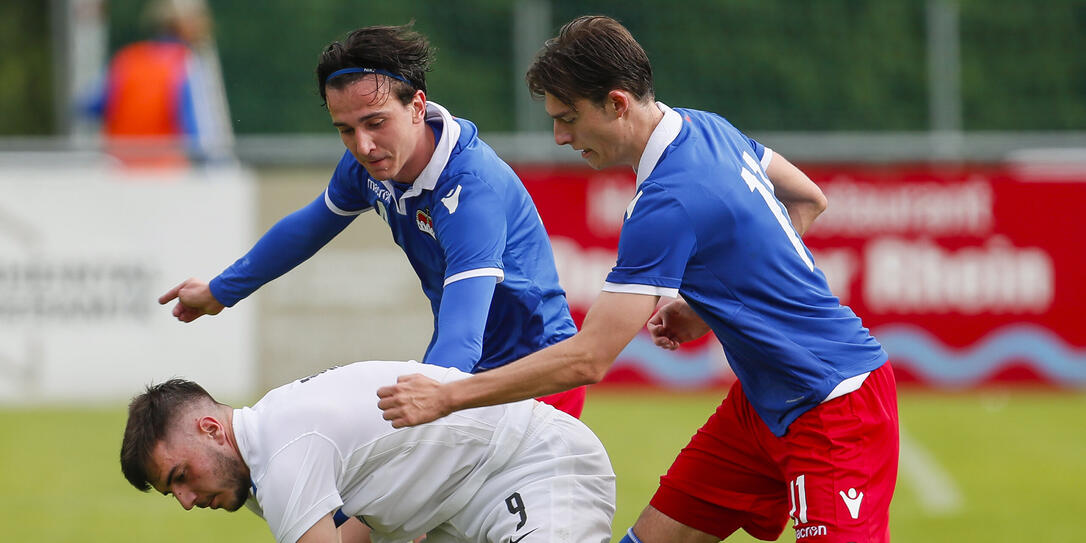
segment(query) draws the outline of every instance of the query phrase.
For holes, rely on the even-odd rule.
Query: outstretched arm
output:
[[[801,237],[807,230],[813,222],[827,208],[827,200],[819,187],[803,172],[778,153],[774,153],[766,170],[766,174],[774,185],[774,195],[786,208],[794,228]]]
[[[216,315],[226,307],[215,298],[206,282],[194,278],[190,278],[170,290],[158,298],[159,304],[165,304],[175,299],[179,300],[172,311],[174,317],[183,322],[191,322],[203,315]]]
[[[655,308],[659,296],[636,294],[603,292],[590,309],[579,332],[572,337],[502,367],[456,381],[440,383],[417,374],[399,377],[398,383],[378,389],[379,406],[384,412],[384,418],[391,421],[394,427],[412,426],[435,420],[452,412],[474,407],[512,402],[556,393],[601,380],[619,353],[645,324]]]
[[[268,282],[282,275],[308,259],[346,227],[356,216],[341,216],[328,209],[323,194],[308,205],[283,218],[264,234],[248,253],[208,283],[190,279],[172,289],[159,298],[159,304],[165,304],[177,298],[178,303],[173,310],[174,316],[187,323],[203,315],[215,315],[225,307],[231,307]]]
[[[309,258],[330,241],[354,219],[356,215],[345,216],[334,213],[326,206],[323,193],[308,205],[283,218],[264,234],[250,251],[209,283],[214,296],[227,307],[231,307],[266,283],[286,273]]]

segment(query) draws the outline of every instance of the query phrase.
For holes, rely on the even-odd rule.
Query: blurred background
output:
[[[575,152],[554,145],[548,116],[526,91],[522,75],[542,43],[574,16],[601,12],[621,20],[646,49],[655,69],[657,98],[667,104],[713,111],[802,167],[828,194],[829,209],[804,238],[842,303],[852,306],[892,356],[901,388],[902,462],[892,528],[898,541],[1079,541],[1086,468],[1086,335],[1083,237],[1086,217],[1086,0],[903,0],[595,2],[548,0],[424,2],[177,0],[6,0],[0,4],[0,469],[0,540],[179,541],[194,537],[265,542],[271,535],[254,515],[183,511],[172,502],[127,489],[116,462],[126,400],[146,384],[177,375],[195,379],[226,402],[250,403],[269,389],[327,366],[356,360],[421,358],[432,330],[430,309],[409,266],[380,220],[364,215],[314,258],[224,313],[183,326],[154,300],[190,275],[208,280],[244,253],[268,226],[321,193],[343,149],[318,95],[314,72],[320,50],[356,27],[413,22],[438,50],[427,97],[479,125],[483,138],[518,172],[535,200],[552,239],[562,283],[579,323],[613,263],[622,213],[633,193],[633,174],[624,170],[590,171]],[[718,345],[711,337],[669,354],[639,336],[622,355],[605,382],[592,388],[583,418],[607,444],[620,479],[616,534],[626,530],[655,489],[657,478],[735,380]],[[185,91],[165,98],[140,91],[179,86]]]

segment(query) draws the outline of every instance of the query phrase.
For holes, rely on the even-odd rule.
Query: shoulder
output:
[[[637,189],[626,208],[625,217],[627,221],[636,218],[643,220],[651,216],[654,221],[666,215],[671,216],[678,220],[684,220],[687,214],[683,192],[678,182],[679,176],[673,175],[662,175],[658,177],[646,179]]]
[[[368,175],[364,169],[349,151],[344,151],[337,163],[334,171],[333,178],[349,178],[358,179],[368,177]]]
[[[693,147],[718,145],[724,142],[733,142],[746,139],[745,135],[724,117],[716,113],[694,109],[676,108],[675,111],[679,112],[683,119],[685,128],[683,132],[687,137],[681,141],[687,142]]]
[[[376,192],[382,189],[373,182],[368,173],[349,151],[345,151],[338,162],[331,177],[329,184],[332,195],[337,198],[352,198],[372,191]]]
[[[719,179],[723,176],[738,175],[745,160],[742,155],[754,151],[750,139],[724,118],[715,113],[682,108],[675,108],[684,119],[683,128],[673,145],[667,149],[650,178],[666,179],[670,177],[684,186],[704,184],[706,180]],[[712,186],[705,186],[701,190],[712,190]]]
[[[452,152],[445,171],[446,175],[453,176],[465,173],[473,174],[483,179],[489,180],[493,178],[506,182],[517,177],[510,166],[498,156],[490,146],[478,136],[478,132],[474,124],[467,120],[459,118],[453,118],[460,127],[460,136]]]
[[[728,120],[720,114],[713,112],[688,108],[674,108],[676,112],[680,113],[684,120],[689,123],[700,124],[722,124],[734,128]]]
[[[493,152],[490,148],[477,139],[478,144],[454,152],[439,179],[436,189],[441,194],[459,185],[466,189],[502,193],[512,186],[520,185],[520,181],[513,170]]]
[[[477,126],[471,121],[464,118],[452,116],[451,118],[459,127],[459,135],[457,144],[461,146],[468,145],[474,141],[479,141]]]

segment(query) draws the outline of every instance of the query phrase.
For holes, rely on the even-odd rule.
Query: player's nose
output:
[[[370,156],[376,148],[376,146],[372,138],[362,135],[358,135],[354,144],[357,156]]]
[[[572,135],[566,130],[560,126],[557,120],[554,123],[553,131],[556,144],[560,146],[572,143]]]
[[[194,507],[196,499],[195,493],[187,490],[188,489],[175,489],[173,492],[174,496],[185,510],[190,510]]]

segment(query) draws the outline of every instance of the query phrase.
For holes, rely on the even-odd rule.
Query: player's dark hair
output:
[[[132,399],[128,409],[128,419],[125,430],[120,455],[121,466],[124,476],[133,486],[142,491],[150,491],[149,475],[147,471],[153,451],[158,442],[164,439],[176,415],[189,406],[199,402],[208,402],[217,403],[206,390],[194,382],[181,379],[172,379],[161,384],[148,386],[145,392]]]
[[[652,70],[647,54],[624,26],[614,19],[605,16],[591,15],[576,18],[563,26],[558,36],[547,41],[526,74],[526,81],[533,98],[542,99],[547,92],[563,103],[572,106],[575,100],[585,98],[596,104],[602,104],[611,90],[623,90],[629,92],[639,100],[653,99],[655,95]]]
[[[404,105],[409,104],[417,89],[426,92],[425,74],[430,70],[433,58],[433,50],[425,37],[412,30],[413,22],[400,26],[371,26],[351,31],[342,42],[338,41],[329,44],[321,54],[316,70],[316,75],[321,99],[326,103],[326,88],[341,89],[367,76],[376,77],[371,73],[350,73],[336,76],[329,81],[329,76],[335,72],[347,68],[360,68],[384,71],[402,76],[407,83],[385,76],[392,91]]]

